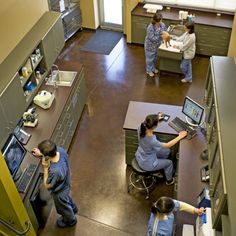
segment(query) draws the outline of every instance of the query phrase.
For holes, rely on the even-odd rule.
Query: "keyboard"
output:
[[[188,133],[186,138],[189,139],[190,139],[196,135],[197,133],[197,131],[190,126],[188,124],[178,117],[176,117],[167,124],[179,133],[181,131],[187,131],[187,133]]]
[[[17,183],[17,188],[20,193],[25,193],[32,178],[37,168],[37,165],[33,164],[29,164],[26,168],[21,177],[18,184]]]

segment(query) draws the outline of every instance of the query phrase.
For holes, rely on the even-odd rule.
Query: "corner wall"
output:
[[[5,1],[1,1],[0,14],[0,27],[1,31],[0,44],[0,64],[9,54],[32,27],[39,19],[43,14],[44,12],[48,10],[48,4],[47,0],[26,0],[22,1],[16,0],[9,0]]]
[[[132,42],[131,39],[132,34],[131,31],[132,33],[131,22],[131,12],[134,8],[139,2],[144,2],[141,0],[129,0],[125,1],[125,15],[124,19],[125,17],[125,23],[124,21],[125,26],[126,27],[124,27],[127,38],[127,43],[131,43]]]
[[[231,35],[230,43],[229,45],[228,56],[232,57],[236,57],[236,46],[235,48],[236,42],[236,12],[235,12],[233,25]]]

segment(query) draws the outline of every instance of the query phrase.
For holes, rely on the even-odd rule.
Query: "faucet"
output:
[[[59,69],[57,65],[53,64],[51,68],[51,78],[53,81],[58,74],[59,72]]]
[[[56,90],[57,87],[57,83],[59,80],[59,69],[57,65],[53,64],[50,70],[50,74],[48,80],[49,84],[53,85]]]

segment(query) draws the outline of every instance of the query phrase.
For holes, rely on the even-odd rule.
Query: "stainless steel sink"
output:
[[[71,86],[73,82],[76,77],[77,73],[76,71],[59,71],[61,70],[56,71],[54,70],[51,77],[48,80],[46,84],[46,85],[61,86]]]

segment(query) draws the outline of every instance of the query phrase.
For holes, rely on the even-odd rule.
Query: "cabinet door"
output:
[[[64,36],[64,32],[61,18],[59,18],[52,27],[51,29],[45,36],[42,40],[42,46],[45,59],[46,68],[49,70],[55,61],[60,52],[64,46],[65,40]]]
[[[3,146],[7,139],[8,138],[10,129],[9,130],[7,119],[6,121],[5,115],[1,106],[1,103],[0,105],[0,118],[1,116],[0,120],[1,118],[0,127],[0,148],[1,150]]]
[[[0,96],[0,101],[7,120],[10,128],[10,132],[12,131],[21,118],[26,108],[26,99],[25,99],[20,80],[19,74],[17,73],[16,73],[12,80],[9,83],[3,92]]]
[[[148,25],[151,21],[151,18],[136,16],[132,16],[132,41],[133,43],[144,44],[144,42],[146,34],[146,30]]]

